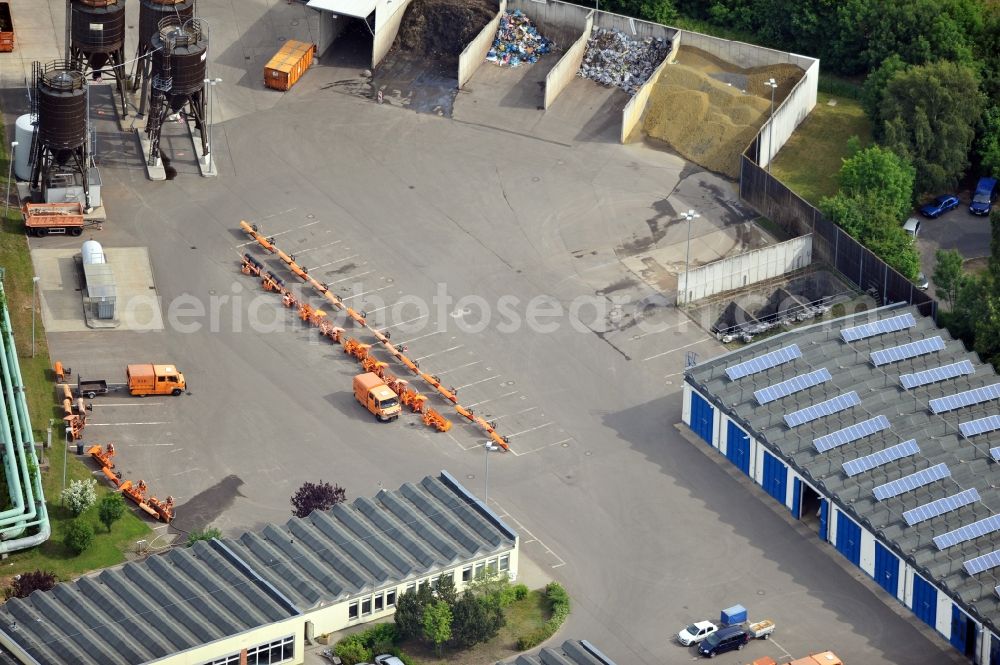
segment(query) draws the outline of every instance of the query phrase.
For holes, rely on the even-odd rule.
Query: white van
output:
[[[911,237],[911,241],[915,242],[919,234],[921,223],[919,219],[911,217],[904,223],[903,228],[906,233]]]

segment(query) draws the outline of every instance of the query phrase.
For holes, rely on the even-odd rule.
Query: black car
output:
[[[743,626],[731,626],[721,629],[709,636],[699,644],[698,654],[711,658],[719,654],[734,650],[743,649],[750,640],[750,633]]]

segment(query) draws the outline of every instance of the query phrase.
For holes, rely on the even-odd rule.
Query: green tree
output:
[[[96,501],[96,481],[92,479],[86,479],[84,480],[73,480],[68,487],[63,490],[60,496],[63,503],[66,507],[74,516],[78,516],[92,506]]]
[[[407,640],[421,636],[423,628],[423,620],[424,608],[434,600],[429,585],[424,584],[419,591],[405,593],[398,597],[394,619],[400,640]]]
[[[906,217],[912,205],[915,170],[911,165],[892,151],[875,145],[856,152],[844,161],[839,174],[840,191],[851,197],[867,197],[877,206],[901,220]],[[856,147],[858,142],[854,139],[851,144]]]
[[[103,496],[99,502],[98,507],[98,515],[100,520],[106,527],[109,534],[113,524],[124,516],[126,510],[126,506],[123,497],[117,491]]]
[[[920,192],[936,192],[953,188],[968,165],[968,155],[984,102],[975,73],[968,67],[948,62],[937,62],[926,65],[914,66],[898,72],[889,80],[882,97],[882,134],[885,145],[914,165],[916,169],[916,189]]]
[[[478,597],[467,589],[454,605],[452,627],[453,635],[457,644],[466,648],[493,638],[506,621],[499,603],[483,597]]]
[[[187,546],[190,547],[199,541],[208,541],[213,539],[220,538],[222,534],[220,529],[212,527],[207,527],[206,529],[189,532],[187,540]]]
[[[437,598],[444,601],[451,607],[455,605],[458,599],[458,594],[454,580],[454,574],[443,574],[434,582],[434,593]]]
[[[424,609],[423,620],[423,637],[435,645],[436,654],[440,657],[442,644],[452,638],[452,614],[449,605],[441,599],[428,604]]]
[[[983,131],[976,145],[981,164],[982,171],[987,174],[1000,176],[1000,105],[994,104],[985,111],[983,121]]]
[[[64,545],[75,554],[78,555],[87,550],[91,545],[94,539],[94,531],[92,527],[89,523],[78,517],[68,524],[65,528],[63,539]]]
[[[945,250],[937,249],[935,256],[936,261],[933,275],[933,279],[936,286],[936,292],[937,296],[947,302],[950,308],[954,308],[964,277],[962,269],[963,261],[962,255],[957,250]]]
[[[870,3],[865,25],[854,27],[863,31],[867,36],[864,58],[868,67],[874,67],[896,53],[906,62],[917,65],[943,60],[966,64],[974,64],[973,40],[982,28],[983,12],[978,0],[881,0]]]
[[[897,73],[905,70],[908,66],[898,54],[892,54],[867,76],[864,82],[862,90],[861,101],[867,116],[871,122],[874,136],[879,141],[882,137],[882,97],[889,82]]]
[[[919,272],[919,256],[912,240],[903,229],[895,212],[889,211],[876,195],[870,193],[854,196],[849,196],[841,192],[831,197],[826,197],[821,200],[819,208],[826,217],[840,226],[849,234],[867,247],[889,265],[909,279],[915,279]]]

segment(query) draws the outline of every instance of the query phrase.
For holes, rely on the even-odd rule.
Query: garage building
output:
[[[698,437],[718,450],[800,520],[815,520],[818,534],[975,663],[1000,665],[1000,490],[1000,380],[993,368],[912,307],[891,306],[782,334],[688,368],[685,378],[682,419]]]
[[[0,607],[0,662],[51,665],[135,665],[141,663],[180,665],[268,665],[303,662],[304,646],[317,636],[392,615],[399,595],[452,574],[459,589],[486,568],[517,576],[518,536],[445,470],[440,475],[348,503],[233,538],[199,541],[191,548],[176,548],[139,562],[101,571],[23,599],[12,599]]]

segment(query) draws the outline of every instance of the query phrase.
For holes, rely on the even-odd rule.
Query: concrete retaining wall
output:
[[[374,69],[389,52],[398,33],[405,11],[412,0],[397,0],[393,2],[383,0],[377,4],[371,67]]]
[[[558,96],[576,77],[582,63],[593,26],[593,12],[586,17],[583,31],[579,38],[568,48],[560,60],[546,76],[543,108],[548,110]]]
[[[625,106],[622,111],[622,123],[620,137],[621,143],[626,143],[640,125],[645,112],[649,97],[662,71],[674,58],[673,44],[679,41],[677,33],[671,41],[672,49],[665,60],[658,65],[649,78],[638,90],[632,98]]]
[[[500,0],[498,13],[465,48],[459,57],[458,68],[458,87],[462,89],[472,77],[477,69],[483,64],[498,31],[501,18],[507,10],[507,0]]]
[[[677,29],[663,25],[644,21],[616,14],[605,12],[596,12],[595,21],[595,27],[614,30],[621,32],[635,40],[641,40],[651,37],[672,41]]]
[[[329,12],[323,11],[319,11],[319,25],[316,56],[321,56],[340,35],[346,27],[349,17],[336,17]]]
[[[773,118],[762,127],[758,144],[758,164],[765,168],[792,134],[797,127],[808,115],[816,104],[819,70],[819,60],[813,60],[806,69],[806,74],[796,85],[788,96],[775,110]]]
[[[586,26],[586,22],[593,10],[589,8],[556,0],[508,0],[508,10],[515,10],[519,9],[527,15],[539,31],[541,35],[555,42],[556,48],[564,51],[574,44]]]
[[[715,294],[740,288],[785,274],[808,266],[812,259],[812,235],[805,235],[785,242],[723,259],[678,275],[678,304],[688,303]]]

